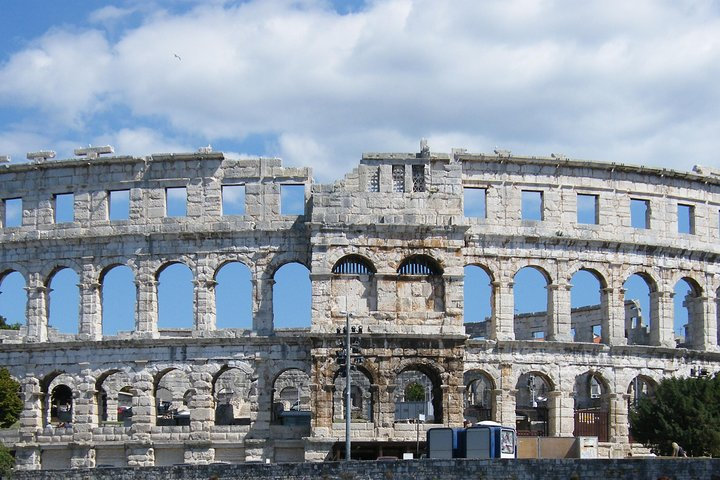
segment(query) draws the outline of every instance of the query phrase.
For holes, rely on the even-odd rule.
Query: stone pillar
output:
[[[91,430],[93,426],[97,425],[98,412],[96,402],[97,397],[95,387],[95,381],[91,374],[88,363],[84,363],[80,365],[81,369],[81,373],[78,379],[75,390],[73,390],[73,423],[74,441],[79,444],[87,443],[92,441],[92,435]]]
[[[625,288],[617,288],[609,287],[601,290],[601,311],[603,312],[601,326],[602,343],[609,345],[627,345],[627,339],[625,336],[626,314],[625,305]]]
[[[275,283],[274,279],[266,276],[256,268],[255,274],[253,278],[253,303],[252,307],[253,317],[253,331],[260,335],[270,335],[273,331],[273,287]]]
[[[100,294],[101,286],[97,281],[93,263],[84,263],[79,286],[80,292],[80,309],[79,339],[84,340],[102,340],[101,298]]]
[[[156,422],[155,400],[153,396],[153,377],[143,369],[134,376],[133,380],[134,392],[133,390],[132,407],[133,411],[132,424],[130,431],[133,441],[137,443],[140,450],[145,449],[144,445],[150,445],[150,435],[152,428]],[[143,453],[139,452],[137,462],[131,466],[139,466],[148,460],[139,459],[144,455],[151,455],[147,452]],[[135,362],[141,369],[145,364],[141,362]],[[154,452],[152,456],[154,460]]]
[[[608,395],[609,413],[609,442],[627,444],[629,441],[629,428],[628,405],[630,396],[625,393],[613,393]]]
[[[652,316],[650,324],[650,345],[668,347],[675,347],[673,328],[674,311],[673,298],[673,292],[658,291],[650,293],[651,313]]]
[[[548,412],[549,420],[548,431],[549,436],[562,437],[572,437],[574,428],[574,399],[568,393],[560,391],[552,391],[548,393]]]
[[[137,295],[135,320],[136,322],[134,336],[142,338],[158,338],[158,311],[157,288],[158,283],[153,275],[149,273],[138,273],[135,281],[136,285]]]
[[[686,343],[689,348],[700,350],[717,350],[717,313],[716,298],[707,296],[699,297],[687,296],[685,301],[688,311],[688,329],[689,338],[686,338]]]
[[[499,405],[494,405],[496,420],[503,425],[515,427],[516,423],[516,411],[517,395],[518,391],[516,390],[512,381],[512,363],[500,363],[500,370],[501,377],[500,382],[500,388],[496,396]]]
[[[548,341],[570,342],[573,340],[571,334],[571,285],[566,283],[548,284],[547,339]]]
[[[216,330],[216,307],[215,288],[217,283],[214,279],[203,276],[193,281],[194,289],[194,299],[193,304],[195,320],[195,328],[193,334],[201,336],[205,332]]]
[[[47,289],[39,273],[32,273],[28,275],[26,291],[27,291],[27,305],[26,309],[27,329],[27,335],[25,341],[30,342],[45,342],[48,338],[47,326],[48,322],[47,299]]]
[[[208,372],[200,365],[194,365],[195,370],[190,375],[190,382],[195,392],[192,396],[189,407],[191,414],[190,430],[191,434],[190,438],[195,441],[204,440],[209,440],[211,427],[214,425],[214,402],[212,394],[212,375]],[[205,458],[204,454],[200,457]]]
[[[492,282],[492,307],[491,324],[488,330],[488,337],[493,340],[509,341],[515,339],[514,326],[514,301],[513,282]]]
[[[23,402],[23,407],[19,418],[20,424],[19,437],[21,443],[28,444],[34,443],[36,439],[36,434],[42,430],[43,426],[43,404],[44,396],[42,392],[39,380],[32,376],[32,374],[26,374],[25,378],[21,380],[21,394]],[[27,465],[25,469],[35,469],[34,465]],[[29,461],[35,461],[31,454],[27,459]],[[39,468],[39,455],[37,459],[38,463],[37,468]]]

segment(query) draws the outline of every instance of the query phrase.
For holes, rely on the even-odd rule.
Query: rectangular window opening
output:
[[[393,165],[392,170],[393,192],[401,193],[405,191],[405,170],[404,165]]]
[[[65,223],[70,223],[74,221],[74,193],[66,193],[64,194],[58,194],[54,195],[54,206],[55,222],[56,224]]]
[[[640,199],[631,199],[631,225],[633,228],[644,229],[648,229],[650,226],[650,204],[648,200]]]
[[[577,194],[577,222],[580,224],[599,224],[598,195],[583,194]]]
[[[602,343],[602,329],[601,325],[597,324],[599,325],[592,325],[593,341],[593,343]]]
[[[4,208],[4,227],[9,228],[18,227],[22,226],[22,198],[13,198],[3,200]]]
[[[304,215],[305,209],[305,195],[304,197],[305,187],[303,184],[286,184],[281,186],[281,215]]]
[[[545,332],[543,331],[534,331],[536,332],[532,332],[533,340],[544,340],[545,336]]]
[[[691,205],[682,204],[678,204],[678,233],[694,234],[695,230],[694,211],[694,207]]]
[[[425,176],[424,165],[413,165],[412,170],[413,192],[425,192]]]
[[[522,191],[522,220],[530,220],[539,221],[543,220],[543,191]]]
[[[467,217],[486,218],[486,200],[487,190],[484,188],[473,188],[469,187],[464,189],[464,215]]]
[[[129,190],[116,190],[109,192],[109,220],[114,221],[129,219]]]
[[[368,174],[367,188],[367,192],[380,192],[380,171],[379,166],[373,169],[369,169]]]
[[[222,215],[245,215],[245,185],[222,185]]]
[[[183,217],[187,215],[187,194],[186,187],[170,187],[166,189],[166,217]]]

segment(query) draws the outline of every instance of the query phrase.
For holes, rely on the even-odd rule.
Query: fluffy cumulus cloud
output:
[[[239,155],[280,155],[288,165],[312,165],[317,180],[330,181],[352,168],[363,151],[417,151],[420,137],[428,137],[432,151],[447,151],[456,146],[487,153],[497,145],[519,154],[544,155],[560,151],[571,157],[689,169],[695,164],[718,165],[720,90],[720,8],[715,3],[696,0],[559,2],[548,0],[483,1],[381,0],[348,2],[324,0],[252,0],[241,2],[180,2],[181,8],[158,2],[114,2],[85,13],[84,24],[56,26],[16,50],[0,64],[0,122],[20,138],[49,137],[48,142],[63,146],[81,137],[84,143],[114,142],[117,153],[144,154],[172,149],[194,149],[207,143]],[[2,134],[0,148],[21,148]]]

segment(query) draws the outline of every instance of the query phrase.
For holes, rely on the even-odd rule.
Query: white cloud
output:
[[[708,2],[605,1],[601,2],[485,1],[378,0],[350,15],[338,15],[326,1],[255,0],[236,4],[228,2],[188,3],[184,11],[164,10],[160,2],[148,6],[106,7],[92,13],[89,19],[99,25],[142,13],[145,20],[117,35],[104,35],[99,31],[51,31],[0,67],[0,99],[3,103],[40,110],[54,126],[66,122],[84,137],[114,141],[117,152],[139,154],[171,150],[195,151],[198,142],[233,143],[254,136],[276,138],[254,154],[283,156],[286,165],[313,165],[316,178],[328,181],[352,169],[364,151],[417,151],[420,137],[427,137],[434,152],[462,146],[472,151],[491,151],[494,145],[535,156],[561,151],[572,157],[690,169],[693,163],[718,164],[717,109],[720,98],[720,8]],[[56,140],[76,136],[55,128],[50,133]],[[120,106],[117,122],[107,116]],[[48,130],[38,127],[31,135]]]

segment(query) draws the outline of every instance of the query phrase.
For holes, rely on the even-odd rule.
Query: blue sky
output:
[[[144,155],[161,152],[188,152],[209,145],[231,157],[280,156],[286,166],[312,166],[316,182],[330,183],[355,167],[363,151],[417,151],[420,138],[427,138],[431,151],[448,152],[455,146],[474,152],[491,152],[496,145],[517,154],[542,155],[558,152],[570,157],[689,170],[696,164],[719,167],[720,139],[720,3],[697,0],[592,0],[585,2],[526,0],[457,0],[449,3],[432,0],[247,0],[147,0],[60,2],[51,0],[0,0],[0,155],[10,155],[13,162],[24,162],[27,152],[50,149],[67,159],[78,146],[111,144],[117,154]]]

